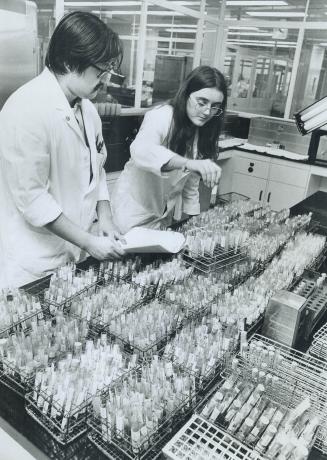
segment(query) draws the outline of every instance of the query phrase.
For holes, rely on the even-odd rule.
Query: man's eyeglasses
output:
[[[103,69],[98,66],[94,64],[92,64],[93,67],[99,71],[97,78],[100,79],[104,77],[105,76],[107,77],[112,71],[117,70],[117,62],[115,61],[111,62],[110,62],[107,68]]]
[[[222,115],[223,111],[220,104],[210,104],[207,100],[202,98],[198,98],[190,94],[190,98],[193,102],[198,110],[204,111],[208,109],[209,109],[211,117],[212,116],[218,117]]]

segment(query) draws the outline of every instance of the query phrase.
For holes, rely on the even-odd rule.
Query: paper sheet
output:
[[[286,158],[297,161],[303,161],[308,159],[308,156],[306,155],[299,154],[282,149],[274,148],[273,147],[261,146],[248,143],[244,143],[241,147],[241,148],[255,152],[264,153],[275,156],[280,157]]]
[[[157,230],[140,227],[135,227],[125,234],[124,237],[126,244],[121,244],[124,250],[129,253],[146,253],[150,252],[155,253],[178,253],[182,248],[186,238],[179,232]]]

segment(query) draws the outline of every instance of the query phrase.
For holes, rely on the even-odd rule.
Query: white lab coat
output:
[[[164,105],[153,109],[145,114],[140,130],[130,148],[131,156],[115,185],[111,198],[111,203],[114,222],[123,234],[135,226],[143,226],[151,228],[163,228],[170,224],[173,216],[178,221],[182,212],[191,215],[199,214],[200,210],[199,195],[199,182],[200,178],[197,174],[175,170],[168,172],[162,172],[161,167],[177,154],[167,148],[169,134],[171,130],[173,111],[171,105]],[[197,158],[197,138],[196,134],[192,151],[188,157]]]
[[[46,68],[42,73],[15,92],[7,101],[0,114],[0,233],[3,250],[1,265],[2,274],[5,279],[4,284],[11,286],[18,286],[34,280],[70,260],[78,261],[81,254],[80,249],[53,234],[45,228],[46,224],[56,219],[62,212],[77,225],[85,230],[89,230],[95,217],[97,200],[109,200],[105,174],[103,167],[106,157],[105,146],[98,153],[97,146],[102,140],[101,121],[92,103],[87,100],[82,100],[82,108],[86,131],[90,146],[90,150],[86,146],[81,132],[73,112],[54,75]],[[90,184],[90,151],[93,174],[93,178]]]

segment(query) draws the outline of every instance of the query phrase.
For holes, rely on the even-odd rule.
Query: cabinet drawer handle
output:
[[[253,172],[253,168],[251,167],[249,167],[248,170],[249,173],[252,173]]]
[[[250,162],[250,166],[253,167],[254,165],[254,163],[252,162]]]
[[[268,193],[267,202],[269,203],[270,202],[271,192]]]
[[[261,189],[259,196],[259,201],[261,201],[262,197],[262,195],[263,191]]]

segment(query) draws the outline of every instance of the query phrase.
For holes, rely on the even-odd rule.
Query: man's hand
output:
[[[126,242],[123,236],[112,222],[111,220],[105,219],[99,219],[98,224],[98,232],[99,236],[104,236],[108,237],[114,241],[119,241],[123,244],[127,243]]]
[[[96,236],[90,234],[85,249],[91,256],[99,260],[108,259],[112,260],[117,259],[122,257],[125,253],[121,246],[120,242],[108,236]]]

